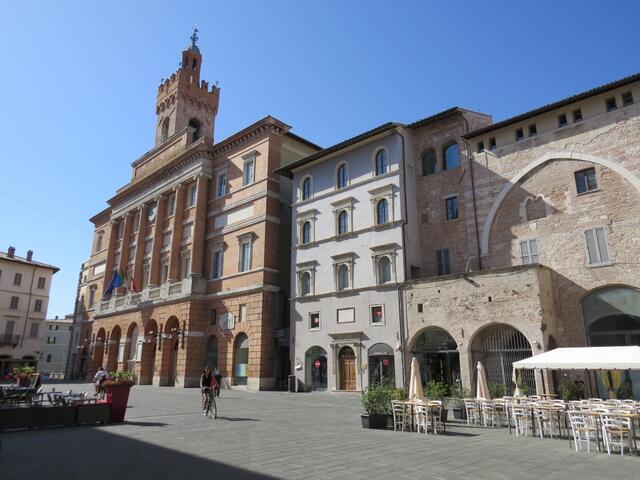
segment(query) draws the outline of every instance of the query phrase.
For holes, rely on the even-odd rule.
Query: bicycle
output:
[[[204,387],[202,390],[202,394],[203,414],[208,417],[211,412],[212,414],[212,419],[217,419],[217,407],[212,387]]]

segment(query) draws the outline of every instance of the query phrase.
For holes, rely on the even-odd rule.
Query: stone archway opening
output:
[[[510,325],[502,324],[491,324],[480,329],[475,336],[471,344],[473,385],[477,383],[476,374],[477,370],[475,366],[478,361],[482,362],[486,371],[487,381],[491,389],[492,384],[502,385],[505,395],[512,395],[515,388],[512,381],[513,363],[520,360],[533,356],[531,345],[525,336],[518,330]],[[523,370],[522,382],[528,389],[531,394],[536,393],[534,370]]]
[[[411,350],[412,355],[416,358],[420,366],[421,377],[423,384],[433,381],[440,382],[446,385],[450,388],[453,386],[459,386],[461,381],[460,357],[457,343],[446,329],[435,327],[429,327],[416,337]]]
[[[177,372],[180,341],[180,327],[178,319],[172,315],[166,322],[164,327],[160,379],[159,384],[165,386],[177,386],[178,377]]]
[[[327,360],[328,358],[326,350],[319,346],[313,346],[306,351],[305,358],[305,384],[313,391],[327,391]]]
[[[142,339],[142,343],[140,361],[140,369],[139,384],[144,385],[148,385],[152,384],[153,380],[157,346],[158,344],[158,326],[155,320],[151,319],[144,326],[144,334]]]
[[[246,334],[240,333],[235,337],[234,352],[234,385],[246,386],[248,379],[249,353],[249,340]]]
[[[391,346],[384,343],[377,343],[370,347],[367,352],[368,356],[369,386],[380,384],[395,386],[395,369],[394,352]]]
[[[107,362],[106,369],[107,367],[107,371],[114,371],[118,369],[118,361],[120,345],[121,335],[121,327],[116,325],[111,331],[109,339]]]

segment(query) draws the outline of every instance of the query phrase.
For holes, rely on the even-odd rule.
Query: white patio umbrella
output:
[[[477,363],[477,383],[476,398],[485,399],[489,399],[490,397],[489,391],[487,383],[485,370],[483,365],[479,360]]]
[[[420,373],[419,364],[414,356],[411,363],[409,390],[409,399],[423,399],[424,395]]]

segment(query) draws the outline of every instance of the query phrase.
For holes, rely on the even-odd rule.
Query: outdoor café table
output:
[[[434,414],[437,409],[440,409],[440,420],[442,424],[443,428],[443,432],[446,433],[446,419],[443,418],[442,413],[442,405],[435,403],[426,403],[429,410],[429,414],[432,431],[432,435],[436,433],[435,428],[435,416]]]

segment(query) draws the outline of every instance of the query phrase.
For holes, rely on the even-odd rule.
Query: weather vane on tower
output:
[[[192,46],[195,46],[198,39],[198,35],[197,35],[199,31],[196,25],[194,25],[193,33],[192,34],[190,38],[192,42]]]

